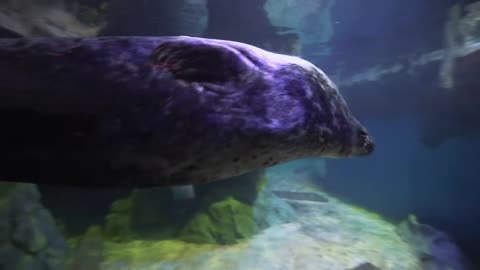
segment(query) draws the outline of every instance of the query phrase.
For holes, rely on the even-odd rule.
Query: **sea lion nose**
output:
[[[370,154],[374,151],[375,147],[375,145],[372,139],[371,139],[368,135],[366,139],[365,137],[364,147],[363,148],[365,149],[366,155]]]
[[[355,156],[363,156],[371,154],[374,150],[375,148],[375,144],[372,138],[367,132],[364,128],[361,128],[358,133],[358,137],[356,145],[351,153]]]

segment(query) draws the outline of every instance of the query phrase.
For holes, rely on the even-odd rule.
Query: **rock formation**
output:
[[[275,214],[277,205],[288,204],[295,217],[287,222],[273,222],[264,229],[253,233],[254,226],[251,214],[245,215],[252,209],[246,202],[255,197],[241,191],[236,192],[234,186],[229,192],[225,192],[226,186],[216,189],[212,186],[204,189],[202,201],[207,201],[207,208],[199,207],[190,224],[189,238],[187,242],[172,240],[129,241],[119,244],[106,246],[102,268],[106,270],[141,269],[209,269],[214,270],[233,269],[295,269],[312,270],[321,269],[344,270],[438,270],[444,269],[471,270],[468,266],[461,264],[462,255],[450,240],[445,241],[444,234],[423,225],[418,224],[411,219],[398,227],[371,213],[344,203],[324,193],[316,185],[305,185],[306,179],[297,179],[286,184],[277,186],[279,194],[289,192],[299,195],[312,194],[308,196],[279,197],[268,199],[266,207],[260,214],[260,218],[265,219],[265,213]],[[267,182],[261,185],[266,189],[284,181],[277,178],[283,175],[288,179],[295,174],[288,164],[268,169],[266,173]],[[325,198],[324,200],[309,200],[318,196]],[[435,261],[434,267],[427,262]],[[259,200],[261,192],[255,201]]]
[[[272,25],[281,29],[291,29],[289,31],[295,33],[300,37],[299,42],[304,46],[316,46],[320,48],[322,44],[326,43],[330,40],[334,33],[331,15],[331,9],[335,3],[335,0],[293,0],[269,0],[265,3],[264,8]]]
[[[197,186],[197,201],[193,216],[180,233],[180,238],[187,241],[202,243],[233,244],[242,239],[248,239],[262,230],[272,226],[292,221],[295,217],[293,209],[273,194],[271,189],[265,187],[267,181],[263,171],[257,171],[248,174],[232,178],[226,181]]]
[[[187,201],[174,198],[175,189],[159,188],[136,190],[128,197],[115,201],[112,205],[110,212],[105,219],[104,234],[110,241],[119,242],[126,242],[136,239],[172,239],[178,237],[184,241],[196,243],[231,244],[243,239],[249,238],[266,228],[291,221],[295,217],[292,208],[287,204],[281,201],[270,189],[264,188],[266,179],[263,172],[259,171],[236,177],[228,180],[195,186],[195,197]]]
[[[0,28],[5,29],[0,32],[1,37],[9,37],[9,35],[5,35],[5,30],[23,37],[76,37],[95,36],[99,30],[99,26],[89,26],[79,21],[77,17],[67,11],[60,1],[54,1],[53,3],[30,0],[23,0],[21,1],[11,0],[0,2]]]
[[[35,185],[29,184],[0,183],[0,269],[5,270],[63,270],[65,261],[68,254],[68,247],[62,235],[58,229],[52,216],[48,210],[44,208],[40,201],[40,195]]]
[[[418,222],[415,216],[411,215],[408,219],[401,223],[396,229],[397,234],[414,248],[415,252],[420,259],[423,270],[434,270],[447,269],[464,270],[473,269],[473,267],[469,261],[465,258],[460,250],[446,233],[437,230],[430,226]]]

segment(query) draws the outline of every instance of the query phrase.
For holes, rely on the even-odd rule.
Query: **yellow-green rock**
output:
[[[101,263],[103,259],[104,247],[104,242],[102,230],[101,226],[90,226],[84,236],[81,237],[77,242],[73,250],[71,253],[66,265],[65,270],[78,270],[82,269],[89,270],[99,270]]]
[[[230,244],[235,243],[240,239],[249,238],[259,230],[254,219],[252,206],[248,205],[237,200],[229,196],[226,200],[216,202],[211,204],[206,210],[198,212],[184,228],[180,235],[180,239],[191,242],[200,243],[207,243]]]
[[[117,200],[112,205],[110,212],[107,216],[105,221],[105,225],[104,229],[105,235],[110,240],[118,242],[127,241],[133,238],[131,214],[132,203],[130,197],[125,199]]]

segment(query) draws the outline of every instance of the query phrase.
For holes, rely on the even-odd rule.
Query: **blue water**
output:
[[[438,148],[434,149],[427,148],[418,141],[418,131],[414,126],[415,119],[410,116],[402,119],[391,119],[387,121],[365,121],[367,126],[376,139],[377,145],[376,151],[372,156],[365,158],[341,160],[328,160],[328,171],[325,183],[326,188],[343,198],[355,204],[364,206],[395,221],[405,218],[410,213],[417,215],[422,222],[433,224],[438,228],[448,232],[470,253],[477,254],[476,245],[480,240],[478,233],[478,224],[480,224],[480,211],[478,211],[480,181],[479,170],[480,138],[475,136],[454,138],[450,139]]]

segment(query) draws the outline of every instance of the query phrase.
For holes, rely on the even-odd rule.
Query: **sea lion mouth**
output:
[[[371,138],[367,136],[367,138],[365,140],[363,147],[365,149],[364,153],[366,154],[364,155],[368,155],[374,152],[375,148],[375,144]]]
[[[372,138],[367,133],[362,131],[359,135],[359,138],[357,142],[357,147],[354,147],[352,153],[353,156],[364,156],[369,155],[373,152],[375,148],[375,144]]]

